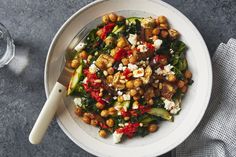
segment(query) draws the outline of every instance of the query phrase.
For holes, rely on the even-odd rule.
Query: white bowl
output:
[[[66,49],[69,43],[83,26],[106,13],[113,12],[127,16],[153,16],[164,15],[168,18],[171,25],[181,33],[182,39],[188,46],[187,57],[189,63],[189,67],[193,74],[194,84],[190,87],[186,96],[183,101],[182,110],[179,115],[175,116],[175,120],[173,123],[169,122],[163,122],[157,132],[144,137],[145,138],[134,138],[130,140],[127,140],[120,144],[113,144],[111,137],[107,139],[100,138],[97,133],[99,129],[85,124],[74,114],[74,107],[69,98],[63,100],[57,113],[57,121],[61,128],[72,141],[85,150],[95,155],[105,157],[109,156],[118,157],[124,156],[147,157],[160,155],[173,149],[187,138],[196,127],[200,121],[207,107],[211,92],[212,82],[212,72],[210,59],[208,51],[204,41],[196,28],[184,15],[174,8],[166,3],[161,1],[147,0],[107,0],[105,1],[97,1],[92,3],[81,9],[68,19],[55,36],[49,49],[45,67],[45,85],[46,95],[48,96],[60,73],[63,57]]]

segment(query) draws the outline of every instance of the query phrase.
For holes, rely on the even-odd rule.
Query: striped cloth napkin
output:
[[[213,73],[213,86],[211,98],[209,105],[205,114],[202,120],[198,126],[192,134],[180,145],[176,148],[175,153],[176,157],[236,157],[236,39],[230,39],[227,44],[221,43],[218,47],[212,59]]]

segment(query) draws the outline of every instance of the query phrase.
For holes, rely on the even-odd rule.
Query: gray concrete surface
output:
[[[64,22],[70,16],[79,9],[90,2],[91,0],[40,0],[0,0],[0,22],[4,24],[10,31],[16,43],[18,55],[16,61],[9,66],[0,69],[0,157],[81,157],[92,156],[74,144],[61,130],[54,120],[51,125],[44,140],[41,145],[33,146],[28,141],[28,135],[41,109],[43,104],[46,99],[44,91],[43,78],[44,65],[49,45],[53,37],[59,28]],[[225,42],[231,37],[236,37],[236,0],[165,0],[185,14],[197,27],[203,36],[212,56],[217,46],[220,42]],[[16,65],[17,69],[11,68]],[[170,156],[168,153],[165,157]]]

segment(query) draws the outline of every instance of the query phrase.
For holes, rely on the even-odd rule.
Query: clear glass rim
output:
[[[0,67],[4,67],[2,66],[6,65],[14,58],[15,54],[15,47],[14,42],[9,32],[5,26],[1,23],[0,24],[0,29],[2,34],[3,32],[3,36],[6,36],[7,44],[7,48],[5,52],[2,57],[1,59],[0,57]]]

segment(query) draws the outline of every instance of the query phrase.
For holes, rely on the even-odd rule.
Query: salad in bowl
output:
[[[69,60],[67,66],[75,70],[67,90],[67,95],[74,96],[74,102],[76,106],[75,114],[79,116],[86,123],[100,128],[99,135],[104,138],[111,134],[113,135],[114,143],[118,143],[125,139],[129,139],[135,136],[144,136],[157,131],[160,123],[164,121],[174,122],[174,115],[180,114],[181,108],[181,101],[188,90],[188,86],[193,83],[191,71],[188,68],[188,63],[185,54],[188,47],[179,39],[180,35],[178,31],[170,27],[166,16],[152,17],[125,17],[117,15],[113,12],[102,16],[102,22],[96,28],[92,29],[86,37],[83,43],[79,43],[68,55]]]

